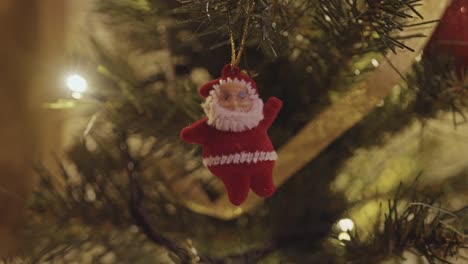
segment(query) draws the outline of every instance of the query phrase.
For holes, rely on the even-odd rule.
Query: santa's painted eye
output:
[[[238,93],[238,97],[242,99],[245,99],[247,97],[247,93],[244,91],[242,91]]]
[[[228,93],[224,93],[222,98],[226,101],[230,98],[230,94]]]

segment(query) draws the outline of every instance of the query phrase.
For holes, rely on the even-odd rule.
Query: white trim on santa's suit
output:
[[[246,163],[250,164],[251,163],[255,163],[263,161],[275,161],[277,158],[277,153],[274,151],[258,151],[254,152],[244,152],[226,155],[208,156],[210,157],[203,158],[203,163],[206,167],[211,166],[221,165],[238,164]]]

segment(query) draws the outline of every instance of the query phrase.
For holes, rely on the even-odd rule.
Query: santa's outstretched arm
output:
[[[208,125],[206,123],[208,118],[204,118],[186,127],[181,131],[180,135],[182,140],[187,143],[198,144],[202,144],[204,143],[207,136]]]
[[[263,111],[264,115],[264,119],[261,121],[260,125],[264,126],[267,130],[270,127],[276,118],[278,113],[282,107],[282,101],[279,99],[275,97],[270,97],[268,101],[265,103]]]

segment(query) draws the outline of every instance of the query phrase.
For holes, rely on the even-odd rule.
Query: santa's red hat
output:
[[[209,96],[211,91],[216,87],[214,86],[220,85],[227,82],[236,82],[244,84],[254,91],[255,94],[258,94],[256,84],[253,79],[250,78],[246,73],[242,72],[238,66],[233,66],[230,64],[226,64],[223,68],[221,72],[221,77],[217,79],[211,81],[203,85],[199,90],[200,95],[205,98]]]

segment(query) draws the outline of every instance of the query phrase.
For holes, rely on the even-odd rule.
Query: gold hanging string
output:
[[[252,4],[247,6],[246,14],[246,18],[244,23],[239,50],[236,55],[236,49],[235,42],[232,29],[231,26],[231,15],[229,11],[227,12],[228,18],[228,28],[230,37],[231,49],[231,66],[237,66],[239,63],[243,52],[245,48],[245,45],[247,37],[249,23],[250,17],[250,13],[253,9],[255,4],[255,1],[253,1]]]
[[[230,39],[231,49],[231,65],[233,66],[236,60],[236,53],[235,42],[232,30],[231,23],[231,15],[229,10],[227,11],[228,23],[228,27]]]

